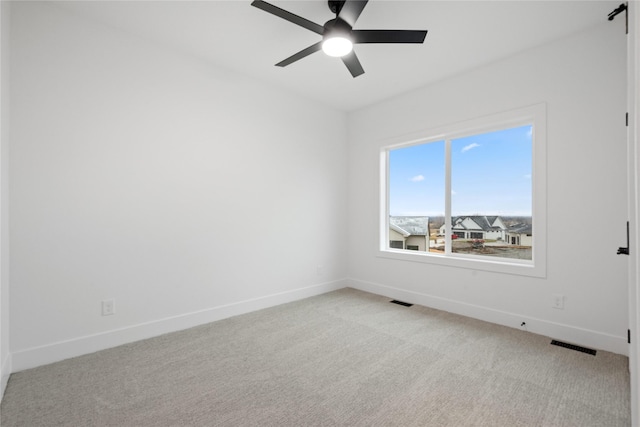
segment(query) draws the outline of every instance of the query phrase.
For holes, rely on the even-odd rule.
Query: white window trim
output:
[[[547,240],[546,167],[546,104],[537,104],[532,106],[508,111],[422,131],[382,141],[380,155],[380,164],[379,245],[378,256],[390,259],[416,262],[500,273],[522,275],[542,278],[546,277]],[[476,134],[489,132],[534,123],[532,142],[532,212],[533,230],[532,261],[452,253],[448,246],[446,255],[427,252],[416,253],[389,248],[389,208],[388,204],[389,192],[388,182],[389,172],[389,151],[397,148],[450,139],[455,139]],[[445,154],[446,166],[445,189],[450,189],[450,153],[448,149]],[[450,210],[450,191],[445,191],[445,209]],[[446,223],[447,236],[451,234],[451,223]],[[446,245],[450,246],[449,238]]]

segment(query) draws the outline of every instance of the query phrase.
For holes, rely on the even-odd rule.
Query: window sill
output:
[[[378,251],[378,257],[382,258],[443,266],[499,273],[542,278],[546,278],[546,267],[540,262],[536,264],[532,261],[504,259],[496,259],[480,256],[474,257],[467,255],[462,256],[450,255],[443,255],[423,252],[418,254],[413,251],[385,249]]]

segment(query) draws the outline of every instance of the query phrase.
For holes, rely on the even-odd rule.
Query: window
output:
[[[391,240],[390,243],[390,248],[399,249],[403,249],[404,247],[404,242],[402,241]]]
[[[382,149],[381,210],[381,242],[388,242],[389,229],[397,224],[400,218],[407,224],[407,218],[421,218],[427,229],[414,230],[405,227],[405,236],[414,233],[427,237],[426,247],[417,251],[408,245],[406,249],[384,244],[380,249],[381,256],[526,275],[545,276],[546,219],[545,214],[545,138],[546,130],[544,105],[499,114],[417,134],[415,138],[387,145]]]

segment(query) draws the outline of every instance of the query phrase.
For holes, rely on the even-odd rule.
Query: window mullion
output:
[[[445,141],[445,231],[446,229],[445,238],[445,255],[449,256],[452,252],[452,238],[451,203],[451,141],[448,137]]]
[[[389,203],[390,199],[390,193],[389,182],[390,174],[389,159],[390,153],[387,149],[380,158],[380,167],[383,172],[381,175],[380,185],[384,190],[384,194],[380,201],[380,212],[382,212],[383,217],[381,223],[380,233],[383,238],[381,244],[381,250],[390,246],[389,226],[390,214],[390,207]]]

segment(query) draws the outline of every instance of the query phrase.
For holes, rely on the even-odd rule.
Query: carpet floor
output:
[[[11,375],[0,409],[1,426],[431,426],[630,426],[628,358],[599,350],[595,356],[551,345],[549,338],[420,306],[405,307],[390,303],[388,299],[348,288],[338,291],[32,369]]]

